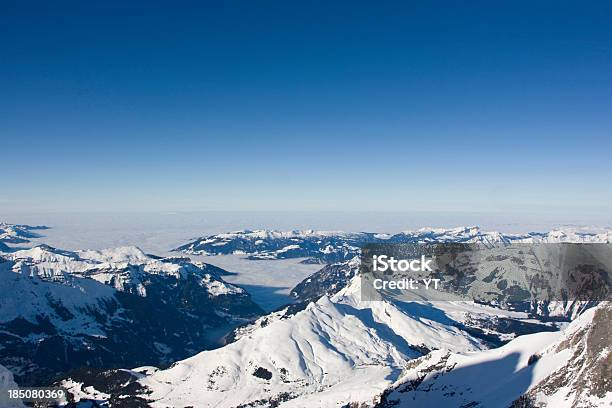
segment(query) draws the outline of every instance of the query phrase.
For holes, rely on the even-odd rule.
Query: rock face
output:
[[[561,367],[539,382],[514,403],[513,407],[519,407],[528,401],[533,406],[554,406],[587,407],[608,406],[612,405],[612,352],[610,343],[612,338],[612,306],[608,301],[588,312],[575,323],[561,340],[548,350],[537,356],[538,360],[543,356],[552,355],[570,355]],[[592,321],[587,322],[592,317]]]
[[[20,384],[44,384],[52,378],[82,366],[127,367],[148,364],[164,365],[213,346],[218,331],[255,318],[263,313],[244,290],[224,281],[221,276],[225,271],[212,265],[191,263],[187,258],[158,258],[147,255],[134,246],[102,251],[64,251],[42,245],[31,249],[0,254],[0,293],[7,294],[0,299],[0,362],[12,371]]]
[[[327,295],[331,296],[344,288],[351,279],[356,276],[359,270],[360,261],[358,257],[354,257],[352,260],[327,265],[304,280],[294,287],[291,291],[291,296],[300,302],[316,301],[322,296]]]
[[[608,302],[603,301],[601,305],[586,312],[573,322],[561,333],[539,333],[520,337],[497,349],[466,355],[440,350],[409,362],[395,384],[382,394],[376,407],[440,407],[444,406],[475,407],[602,407],[612,404],[611,350],[610,345],[612,308]]]

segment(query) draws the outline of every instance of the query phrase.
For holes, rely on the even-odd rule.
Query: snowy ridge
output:
[[[48,229],[48,227],[44,226],[35,226],[12,224],[0,222],[0,241],[7,243],[24,243],[29,242],[29,238],[35,238],[40,236],[36,231]]]
[[[352,237],[360,235],[360,233],[350,233],[342,231],[329,231],[307,230],[293,230],[289,231],[267,230],[242,230],[215,235],[220,238],[232,239],[242,237],[261,239],[295,238],[308,237],[316,237],[318,238],[334,236]]]
[[[10,251],[11,249],[10,245],[29,243],[31,238],[36,238],[41,236],[36,231],[48,229],[48,227],[44,226],[17,225],[0,222],[0,251]]]
[[[156,275],[172,277],[176,279],[184,279],[190,276],[197,276],[203,286],[210,289],[213,297],[217,293],[245,293],[242,289],[223,281],[218,274],[218,268],[204,264],[196,265],[184,258],[160,258],[148,256],[137,247],[132,246],[94,251],[89,250],[72,252],[60,250],[44,245],[40,245],[29,249],[6,253],[3,257],[14,262],[13,270],[17,272],[31,276],[35,275],[43,279],[62,281],[68,274],[72,277],[89,278],[113,287],[117,290],[136,293],[142,296],[146,296],[146,290],[143,281],[149,279],[150,275]]]
[[[23,383],[30,384],[74,367],[103,363],[107,365],[136,365],[169,362],[211,347],[214,340],[208,338],[207,331],[254,318],[263,313],[243,289],[226,282],[220,277],[226,271],[208,264],[195,264],[184,258],[160,258],[147,255],[134,246],[98,251],[65,251],[42,245],[32,248],[0,254],[0,293],[12,295],[0,297],[0,359]]]
[[[535,232],[524,234],[508,234],[483,231],[477,226],[452,228],[423,228],[412,231],[406,231],[393,235],[381,233],[328,231],[297,230],[284,232],[271,230],[241,231],[198,238],[175,249],[182,252],[203,255],[234,254],[246,255],[251,259],[280,259],[306,257],[309,262],[330,263],[349,260],[359,253],[359,247],[369,243],[418,243],[437,242],[478,243],[490,245],[518,242],[530,243],[541,242],[594,242],[611,243],[612,231],[607,231],[596,233],[573,229],[556,230],[545,233]]]
[[[202,255],[235,254],[245,255],[250,259],[271,259],[308,258],[308,262],[317,263],[321,262],[326,263],[342,261],[352,258],[361,244],[375,238],[375,234],[363,233],[349,233],[338,231],[328,231],[296,230],[283,232],[279,231],[258,230],[254,231],[246,230],[229,233],[208,236],[196,239],[174,250],[186,253]]]

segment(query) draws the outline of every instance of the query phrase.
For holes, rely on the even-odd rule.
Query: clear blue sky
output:
[[[3,170],[0,185],[0,211],[138,210],[455,210],[492,211],[564,208],[578,212],[612,208],[612,2],[547,1],[391,2],[356,1],[70,2],[3,1],[0,16],[0,154]]]

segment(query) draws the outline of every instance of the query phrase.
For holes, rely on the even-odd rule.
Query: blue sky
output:
[[[14,2],[4,2],[0,22],[0,148],[4,172],[0,193],[0,211],[13,211],[190,210],[332,210],[537,211],[561,210],[576,214],[612,209],[612,27],[610,2],[521,1],[503,2],[223,2]]]

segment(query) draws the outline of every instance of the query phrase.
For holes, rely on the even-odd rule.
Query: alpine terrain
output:
[[[452,407],[608,407],[612,402],[610,366],[610,302],[548,302],[523,310],[502,302],[433,301],[385,296],[377,300],[364,300],[359,257],[362,245],[385,242],[402,243],[435,242],[476,243],[492,248],[499,244],[546,242],[610,243],[610,233],[587,233],[568,231],[511,235],[464,227],[451,229],[425,229],[392,235],[373,233],[247,231],[203,237],[176,249],[186,254],[243,256],[256,261],[292,258],[325,265],[290,291],[295,302],[265,315],[244,290],[223,280],[225,270],[183,257],[159,258],[131,246],[100,251],[64,251],[41,245],[31,248],[17,248],[10,244],[2,254],[0,291],[19,294],[1,299],[2,335],[0,363],[13,373],[5,381],[62,385],[70,394],[62,405],[85,407],[384,407],[407,406]],[[511,278],[501,267],[515,261],[510,257],[487,257],[484,271],[476,271],[457,292],[481,293],[481,281],[495,286]],[[211,334],[221,327],[227,334],[224,347],[212,344]]]

